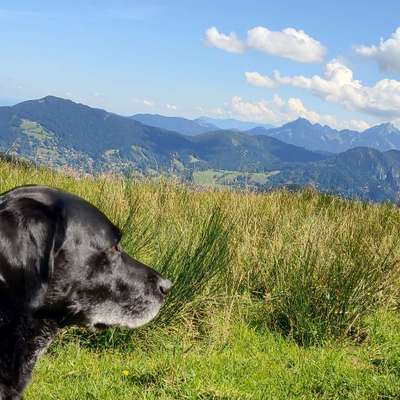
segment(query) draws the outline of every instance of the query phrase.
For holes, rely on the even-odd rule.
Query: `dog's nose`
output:
[[[168,295],[167,294],[170,290],[172,286],[172,282],[168,279],[165,279],[161,278],[159,282],[159,288],[160,292],[164,295]]]

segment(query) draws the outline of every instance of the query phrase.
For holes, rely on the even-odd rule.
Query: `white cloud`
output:
[[[361,81],[353,79],[353,71],[336,58],[325,65],[324,76],[315,75],[310,78],[301,75],[295,76],[282,76],[279,71],[274,71],[272,78],[267,76],[262,76],[258,81],[246,78],[249,83],[258,86],[266,86],[261,84],[262,78],[269,82],[270,81],[276,85],[288,85],[305,89],[322,98],[328,101],[340,104],[351,110],[361,111],[365,113],[383,118],[387,118],[392,119],[400,117],[400,81],[388,79],[379,80],[374,86],[364,86]]]
[[[144,99],[143,102],[144,105],[149,107],[153,107],[155,104],[153,101]]]
[[[166,108],[170,110],[177,110],[178,107],[175,105],[170,104],[166,104]]]
[[[219,32],[216,27],[212,27],[206,30],[206,44],[212,47],[216,47],[225,51],[233,53],[239,53],[243,52],[245,48],[245,44],[241,41],[237,39],[236,35],[233,31],[228,35]]]
[[[247,32],[247,38],[244,40],[239,40],[234,32],[226,35],[218,31],[216,27],[209,28],[206,32],[206,44],[232,53],[241,53],[248,49],[253,49],[277,56],[304,63],[317,63],[322,61],[326,52],[325,47],[318,41],[310,36],[302,30],[297,30],[293,28],[286,28],[281,31],[271,31],[264,27],[259,26],[251,29]]]
[[[273,103],[275,99],[271,100],[273,101],[263,100],[252,102],[243,100],[240,96],[236,96],[232,98],[230,105],[232,112],[236,115],[245,120],[249,120],[264,122],[269,122],[273,124],[280,124],[282,119],[280,114],[281,100],[279,97],[278,104]]]
[[[363,130],[367,129],[370,125],[364,121],[360,120],[338,121],[335,116],[328,114],[320,114],[312,110],[307,109],[301,100],[297,98],[289,98],[286,102],[276,94],[271,100],[247,101],[238,96],[233,97],[229,105],[230,110],[232,115],[248,121],[256,121],[268,123],[279,126],[300,117],[305,118],[311,122],[330,126],[339,129],[348,129]]]
[[[399,26],[393,34],[392,32],[391,38],[384,41],[382,37],[378,46],[374,45],[370,46],[362,45],[355,46],[356,53],[364,57],[372,59],[376,61],[382,70],[387,71],[400,72],[400,28]]]
[[[271,31],[264,27],[259,26],[248,31],[247,44],[250,47],[264,52],[304,63],[315,63],[322,62],[326,51],[325,47],[321,45],[321,43],[310,36],[303,31],[292,28],[287,28],[282,31]]]
[[[247,82],[256,86],[265,87],[269,89],[275,88],[280,85],[278,84],[272,79],[266,76],[263,76],[257,72],[245,72],[245,75]]]

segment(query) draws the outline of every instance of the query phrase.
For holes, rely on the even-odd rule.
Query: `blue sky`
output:
[[[143,112],[192,117],[203,115],[261,121],[279,125],[299,116],[340,128],[363,128],[384,121],[400,122],[400,28],[400,1],[365,2],[356,0],[331,2],[311,1],[179,1],[72,1],[68,2],[3,0],[0,4],[0,103],[6,105],[51,94],[128,115]]]

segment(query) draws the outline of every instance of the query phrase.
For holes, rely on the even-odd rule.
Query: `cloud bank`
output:
[[[253,49],[269,54],[285,58],[303,63],[317,63],[322,62],[326,51],[325,47],[318,41],[310,36],[302,30],[297,30],[293,28],[286,28],[281,31],[272,31],[265,27],[260,26],[250,29],[247,33],[247,38],[243,40],[238,39],[236,34],[232,32],[228,35],[218,31],[217,27],[212,27],[206,30],[205,42],[208,46],[218,48],[231,53],[242,53],[246,50]]]
[[[269,88],[283,85],[287,85],[304,89],[311,92],[322,99],[342,105],[350,110],[363,112],[370,115],[381,118],[395,119],[400,117],[400,81],[389,79],[383,79],[379,81],[373,86],[364,86],[361,81],[353,79],[353,71],[337,58],[326,64],[323,76],[315,75],[311,77],[306,77],[302,75],[292,76],[284,76],[278,71],[274,71],[271,77],[262,75],[256,72],[247,72],[245,75],[247,82],[253,85]]]

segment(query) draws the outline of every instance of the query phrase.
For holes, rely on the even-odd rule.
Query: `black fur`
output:
[[[114,325],[134,327],[147,323],[157,314],[171,285],[169,281],[161,277],[157,272],[133,259],[118,248],[122,233],[98,209],[82,199],[66,192],[42,186],[26,186],[14,189],[0,195],[0,400],[20,399],[23,391],[30,378],[32,369],[37,359],[61,328],[67,325],[106,326]]]

